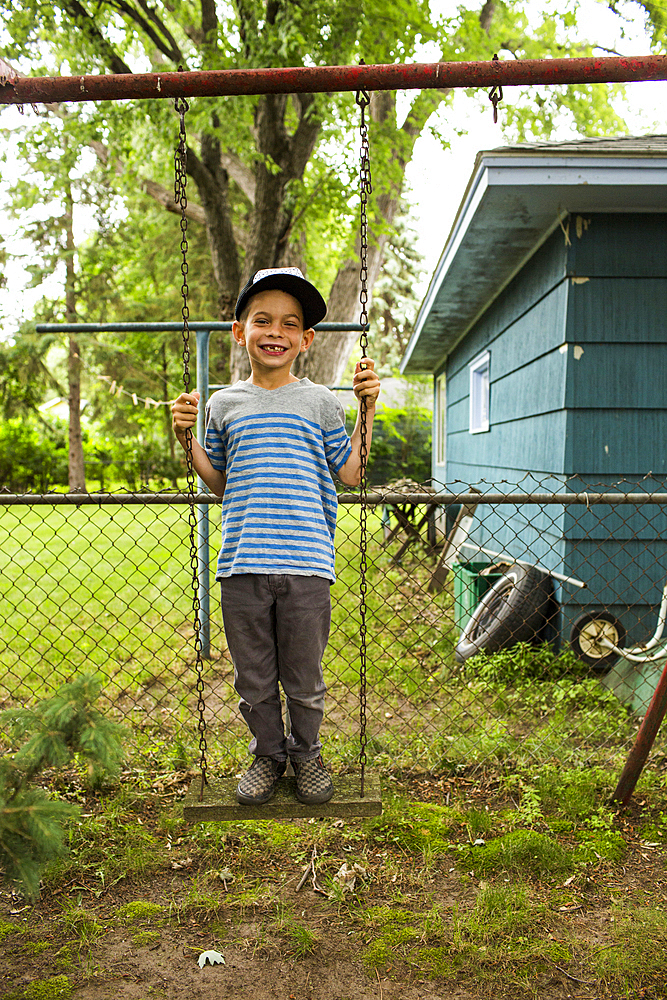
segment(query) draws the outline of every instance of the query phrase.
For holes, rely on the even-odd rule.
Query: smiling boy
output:
[[[307,803],[323,803],[333,796],[333,785],[322,761],[319,734],[324,708],[322,661],[331,625],[330,587],[334,580],[334,542],[337,502],[332,472],[346,485],[358,485],[361,474],[361,433],[359,416],[350,438],[345,431],[343,406],[327,388],[294,376],[290,370],[296,358],[313,344],[315,325],[326,315],[326,304],[317,290],[295,267],[258,270],[238,296],[232,333],[238,345],[246,347],[251,367],[251,377],[212,394],[207,406],[205,449],[192,440],[195,470],[211,490],[222,497],[222,542],[215,576],[220,582],[225,633],[233,662],[240,709],[253,737],[249,748],[255,759],[237,787],[238,802],[258,805],[270,799],[289,759],[295,769],[298,799]],[[380,386],[371,358],[357,364],[353,382],[355,396],[366,400],[367,445],[370,450],[374,412]],[[195,426],[199,393],[181,394],[172,407],[174,430],[184,447],[187,431]],[[280,685],[285,693],[291,728],[286,736],[283,725]]]

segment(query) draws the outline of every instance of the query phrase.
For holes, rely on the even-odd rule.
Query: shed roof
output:
[[[402,362],[402,372],[433,372],[560,222],[568,213],[595,212],[667,212],[667,134],[641,137],[582,138],[569,142],[526,143],[479,152],[467,187],[424,300]]]

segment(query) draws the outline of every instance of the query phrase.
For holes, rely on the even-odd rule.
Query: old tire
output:
[[[626,639],[626,631],[618,619],[606,610],[584,614],[574,622],[570,637],[570,645],[578,659],[591,667],[597,672],[603,672],[611,668],[618,659],[618,654],[607,649],[597,641],[601,638],[607,639],[620,649],[624,646]]]
[[[512,646],[520,642],[528,642],[537,639],[548,618],[553,612],[553,581],[548,574],[533,567],[516,563],[486,593],[468,621],[456,646],[456,660],[461,663],[481,650],[493,652]]]

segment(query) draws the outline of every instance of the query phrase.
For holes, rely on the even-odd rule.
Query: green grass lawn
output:
[[[187,506],[158,505],[117,507],[1,507],[0,511],[0,700],[5,704],[29,702],[46,695],[79,671],[102,674],[106,707],[124,717],[152,745],[175,734],[186,747],[195,740],[194,662]],[[491,671],[471,660],[463,671],[452,662],[455,637],[450,590],[433,595],[426,590],[434,559],[422,547],[412,548],[398,567],[381,545],[382,529],[377,512],[369,512],[368,629],[368,757],[376,767],[478,766],[485,761],[580,759],[602,762],[624,752],[635,729],[629,713],[591,676],[576,670],[571,658],[543,668],[533,652],[511,654]],[[337,581],[333,588],[332,632],[325,660],[325,675],[329,691],[324,731],[328,755],[342,764],[352,763],[357,755],[359,644],[359,509],[354,506],[339,509]],[[211,574],[212,661],[204,663],[209,733],[213,754],[232,770],[245,755],[246,733],[238,719],[231,664],[225,650],[217,588]],[[219,507],[210,507],[212,565],[217,545]]]
[[[190,655],[187,644],[191,626],[186,507],[127,507],[4,507],[0,514],[0,630],[3,696],[22,699],[41,696],[76,670],[100,670],[108,679],[114,691],[136,688],[150,674],[171,670],[177,678]]]

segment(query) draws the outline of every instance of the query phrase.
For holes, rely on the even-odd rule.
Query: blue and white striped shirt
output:
[[[247,573],[319,576],[334,581],[334,540],[338,501],[330,469],[337,473],[350,456],[351,446],[344,424],[344,409],[336,397],[327,389],[304,378],[271,391],[243,381],[212,394],[207,407],[205,450],[214,468],[226,474],[227,480],[222,507],[222,544],[218,559],[216,579]]]

